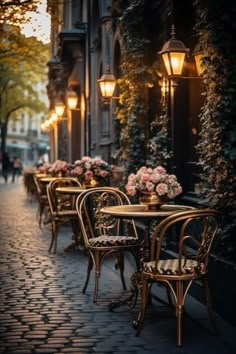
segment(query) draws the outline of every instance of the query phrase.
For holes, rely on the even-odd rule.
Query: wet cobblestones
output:
[[[37,202],[30,202],[27,197],[21,180],[13,184],[6,185],[0,181],[0,354],[31,354],[35,353],[48,354],[64,353],[89,354],[95,353],[102,354],[126,353],[149,354],[159,353],[172,354],[198,353],[231,354],[235,353],[235,328],[229,327],[221,327],[220,321],[220,336],[213,336],[208,329],[207,314],[198,309],[195,310],[196,318],[185,317],[184,344],[183,348],[176,348],[175,335],[175,322],[174,315],[163,308],[160,304],[154,303],[149,311],[140,337],[136,337],[132,325],[132,321],[135,317],[138,308],[132,310],[124,306],[111,313],[108,309],[109,302],[127,294],[121,290],[121,284],[118,273],[111,258],[103,268],[98,304],[92,303],[93,289],[93,276],[84,296],[81,291],[84,283],[87,264],[87,255],[82,251],[64,252],[64,248],[71,242],[71,233],[69,227],[63,228],[59,235],[57,255],[47,253],[50,241],[50,230],[48,225],[40,229],[36,220]],[[133,270],[132,266],[127,260],[127,283]]]

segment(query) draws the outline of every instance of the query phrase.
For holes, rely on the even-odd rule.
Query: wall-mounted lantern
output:
[[[60,119],[63,115],[64,113],[65,106],[63,102],[57,102],[55,105],[54,110],[55,108],[55,112]]]
[[[98,81],[100,87],[101,93],[103,98],[107,99],[111,99],[113,95],[115,88],[116,84],[116,80],[113,74],[111,74],[110,69],[108,64],[106,70],[106,71]]]
[[[68,108],[72,110],[77,108],[78,101],[78,97],[75,91],[71,89],[69,89],[66,96],[67,104]]]
[[[200,45],[200,43],[197,43],[193,51],[193,55],[195,60],[198,76],[201,76],[204,70],[203,66],[202,65],[202,59],[203,55]]]

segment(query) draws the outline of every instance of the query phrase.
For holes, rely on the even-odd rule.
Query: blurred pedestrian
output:
[[[39,155],[37,162],[36,161],[36,166],[38,169],[41,165],[42,167],[44,163],[45,162],[44,157],[42,154],[40,157]]]
[[[8,180],[8,176],[10,169],[10,159],[8,154],[5,150],[2,155],[2,174],[6,184]]]
[[[20,159],[16,156],[13,157],[12,168],[12,183],[14,183],[15,179],[15,177],[19,177],[21,174],[22,167],[22,163]]]

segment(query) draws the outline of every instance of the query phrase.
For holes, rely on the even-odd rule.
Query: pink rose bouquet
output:
[[[166,195],[169,199],[173,199],[182,192],[182,186],[178,183],[177,178],[174,174],[167,174],[166,170],[161,166],[154,168],[147,167],[143,166],[138,170],[136,174],[129,174],[128,181],[125,187],[128,195],[133,196],[138,192],[136,191],[145,192],[156,192],[160,196]]]
[[[100,158],[96,157],[92,158],[88,156],[84,156],[81,160],[76,160],[72,166],[71,167],[71,171],[70,171],[72,176],[74,175],[81,178],[81,179],[90,180],[97,177],[101,178],[105,178],[109,176],[111,176],[112,170],[111,166],[106,162]]]
[[[38,170],[40,171],[38,172],[44,173],[48,173],[52,165],[50,165],[52,164],[48,162],[44,162],[42,166],[39,166]]]
[[[50,173],[54,174],[58,174],[60,172],[65,174],[66,173],[69,171],[70,164],[68,162],[61,160],[56,160],[51,166],[49,170]]]

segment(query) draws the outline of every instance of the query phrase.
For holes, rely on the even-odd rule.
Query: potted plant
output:
[[[76,160],[72,166],[71,165],[70,172],[72,176],[74,176],[78,177],[82,184],[95,186],[98,185],[103,185],[107,183],[106,179],[111,176],[112,172],[112,169],[110,165],[105,161],[98,157],[92,158],[88,156],[84,156],[81,160]]]
[[[146,204],[151,207],[155,206],[159,206],[164,203],[169,199],[173,199],[182,192],[182,188],[174,174],[167,174],[166,170],[162,166],[158,166],[154,168],[143,166],[138,170],[136,174],[131,173],[128,177],[128,181],[125,187],[128,195],[133,196],[139,191],[140,196],[139,200],[142,204]]]

